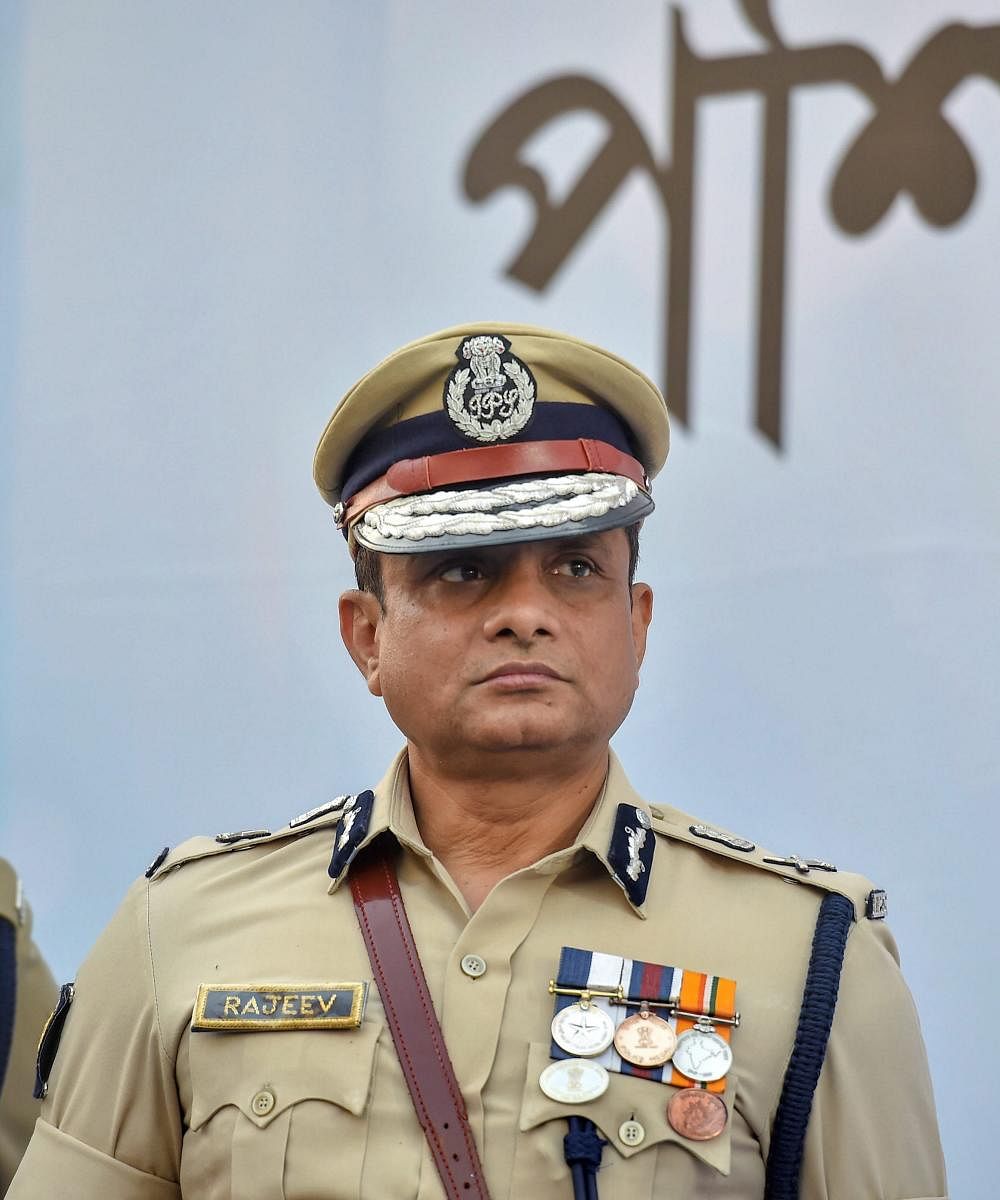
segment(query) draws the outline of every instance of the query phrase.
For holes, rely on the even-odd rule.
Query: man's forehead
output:
[[[460,560],[493,561],[501,562],[518,557],[549,558],[567,553],[613,553],[618,548],[628,554],[628,537],[625,529],[615,528],[596,532],[587,532],[570,536],[498,545],[494,544],[472,545],[419,554],[379,554],[383,572],[388,575],[397,565],[403,574],[410,572],[426,572],[439,562]]]

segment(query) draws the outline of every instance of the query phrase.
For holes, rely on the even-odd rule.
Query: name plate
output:
[[[212,1031],[278,1031],[296,1029],[339,1029],[360,1027],[367,996],[368,982],[341,983],[229,985],[200,985],[196,998],[191,1032]]]

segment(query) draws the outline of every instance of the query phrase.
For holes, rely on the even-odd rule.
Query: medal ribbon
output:
[[[621,986],[626,996],[673,1003],[684,1010],[731,1018],[735,1015],[736,981],[722,977],[571,947],[561,949],[557,985],[567,988],[613,990]],[[726,1078],[703,1084],[674,1069],[671,1062],[655,1068],[644,1068],[623,1060],[613,1045],[591,1060],[611,1071],[687,1088],[698,1087],[718,1094],[725,1091]],[[590,1003],[608,1014],[616,1028],[628,1017],[638,1013],[641,1006],[637,1003],[618,1005],[604,997],[594,996]],[[690,1018],[667,1017],[664,1011],[653,1008],[652,1012],[668,1020],[678,1036],[695,1026]],[[555,1013],[579,1002],[578,997],[556,996]],[[554,1060],[574,1057],[552,1040],[549,1054]],[[729,1043],[731,1026],[715,1025],[714,1031]]]
[[[684,971],[680,991],[680,1008],[689,1011],[706,1013],[707,1015],[731,1018],[736,1014],[735,999],[736,984],[734,980],[692,971]],[[679,1087],[699,1087],[719,1094],[725,1091],[726,1078],[706,1083],[693,1081],[676,1069],[672,1069],[669,1083]],[[674,1023],[678,1037],[695,1026],[695,1021],[685,1017],[678,1017]],[[731,1034],[731,1025],[713,1025],[714,1032],[729,1043]]]

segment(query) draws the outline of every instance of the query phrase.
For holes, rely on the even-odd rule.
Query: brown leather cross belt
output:
[[[385,843],[380,838],[358,855],[349,872],[355,908],[397,1053],[412,1100],[449,1200],[490,1200],[466,1110],[436,1015],[402,900],[395,871]]]

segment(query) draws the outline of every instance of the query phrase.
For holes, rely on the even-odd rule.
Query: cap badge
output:
[[[461,433],[478,442],[491,443],[512,438],[526,426],[532,415],[536,394],[535,381],[528,367],[510,351],[510,340],[498,335],[480,334],[463,339],[455,353],[460,363],[449,374],[445,387],[445,404],[449,417]]]

